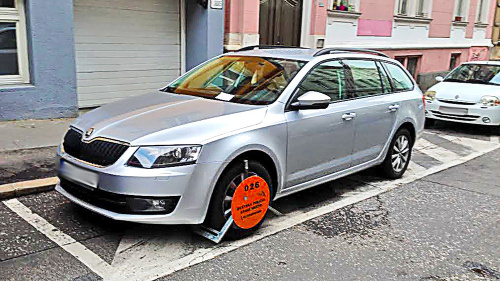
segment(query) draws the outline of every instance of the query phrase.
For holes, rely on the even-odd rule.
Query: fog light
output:
[[[126,199],[128,206],[132,212],[137,213],[171,213],[177,204],[179,197],[168,197],[166,198],[151,199],[149,198],[128,198]]]
[[[491,122],[490,118],[486,117],[483,117],[482,120],[484,123],[490,123]]]

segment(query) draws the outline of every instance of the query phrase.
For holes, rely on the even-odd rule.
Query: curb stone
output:
[[[12,183],[0,185],[0,199],[5,199],[17,197],[30,194],[53,190],[55,185],[59,182],[57,177],[50,177],[52,178],[39,179]]]

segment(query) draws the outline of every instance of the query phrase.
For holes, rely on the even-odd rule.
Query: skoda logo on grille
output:
[[[94,128],[90,128],[86,131],[85,136],[86,137],[90,137],[94,130]]]
[[[456,94],[455,99],[458,99],[459,97],[459,95],[457,95]]]

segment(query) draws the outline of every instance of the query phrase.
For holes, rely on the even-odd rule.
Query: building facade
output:
[[[495,0],[497,4],[495,10],[494,22],[492,36],[492,41],[493,47],[491,50],[490,55],[490,59],[493,60],[500,60],[500,0]]]
[[[55,118],[77,116],[79,108],[93,107],[131,96],[159,89],[188,69],[209,58],[222,53],[223,45],[224,16],[223,1],[183,0],[69,0],[53,0],[49,3],[39,0],[0,0],[0,120]]]
[[[434,83],[435,76],[444,74],[462,62],[476,60],[488,60],[496,5],[496,0],[313,0],[226,0],[225,49],[232,50],[244,46],[258,44],[272,44],[308,47],[354,47],[378,49],[383,51],[406,66],[424,90]]]

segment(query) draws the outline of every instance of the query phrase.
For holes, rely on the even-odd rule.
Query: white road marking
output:
[[[492,136],[490,137],[491,141],[491,142],[498,143],[500,143],[500,137],[498,136]]]
[[[460,137],[449,135],[444,134],[428,133],[431,134],[436,135],[440,137],[455,143],[471,148],[476,151],[481,151],[481,150],[489,148],[491,146],[491,142],[494,142],[492,138],[490,141],[464,137]]]
[[[103,260],[97,255],[80,243],[68,235],[59,230],[37,214],[33,212],[27,207],[16,199],[13,199],[4,201],[4,204],[14,212],[25,220],[36,229],[84,264],[90,269],[105,279],[109,278],[109,277],[113,271],[110,265]]]
[[[417,162],[410,161],[410,162],[407,169],[411,173],[417,173],[422,172],[426,170],[426,168],[416,163]]]
[[[420,152],[432,157],[444,163],[460,158],[460,156],[453,152],[437,145],[433,144],[426,140],[421,138],[422,139],[419,139],[415,145],[416,148],[418,146],[417,145],[422,148],[417,148]]]

